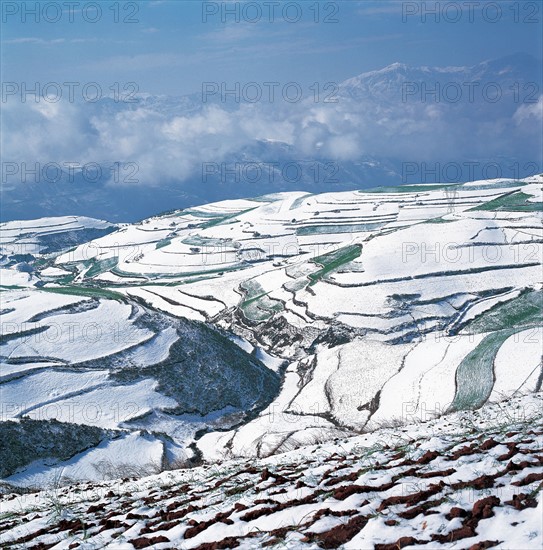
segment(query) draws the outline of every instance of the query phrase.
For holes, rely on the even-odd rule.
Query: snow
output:
[[[124,473],[156,469],[160,461],[162,453],[162,443],[153,438],[136,433],[132,433],[111,441],[107,441],[95,448],[77,455],[71,459],[55,466],[49,466],[37,461],[32,467],[21,473],[15,474],[7,479],[8,482],[24,487],[42,487],[55,486],[61,478],[95,481],[118,477]]]
[[[456,367],[461,361],[482,339],[484,335],[472,335],[456,338],[436,337],[432,336],[415,346],[406,355],[402,369],[385,383],[380,395],[379,407],[371,419],[372,425],[376,426],[391,420],[409,420],[418,419],[423,421],[445,412],[453,400],[455,393],[455,379]]]
[[[3,354],[11,358],[40,357],[54,358],[65,362],[81,362],[99,358],[128,348],[151,338],[153,332],[138,328],[129,321],[132,306],[111,300],[101,301],[96,308],[78,313],[52,314],[43,320],[36,323],[26,322],[25,329],[41,329],[38,333],[13,339],[0,347]]]
[[[494,369],[495,381],[490,400],[500,400],[517,392],[534,391],[539,377],[543,371],[543,327],[533,327],[510,336],[501,346],[494,360]]]
[[[540,211],[476,210],[481,205],[519,189],[534,202],[541,201],[541,178],[528,178],[524,181],[494,180],[458,185],[448,189],[427,187],[377,192],[281,193],[259,198],[223,201],[146,219],[65,251],[42,257],[35,274],[18,270],[19,259],[8,259],[23,246],[39,254],[41,236],[80,228],[110,228],[107,222],[71,217],[6,224],[1,244],[7,256],[0,270],[2,293],[2,415],[11,418],[18,412],[4,403],[25,403],[24,410],[40,416],[53,410],[56,418],[111,428],[162,430],[178,437],[167,452],[183,457],[199,423],[193,419],[170,416],[165,410],[173,404],[148,377],[123,386],[110,372],[127,367],[136,369],[165,362],[178,335],[169,324],[140,323],[143,310],[163,318],[180,317],[221,327],[241,347],[284,378],[278,395],[231,429],[218,421],[196,443],[206,460],[261,456],[410,419],[427,419],[443,412],[455,400],[458,366],[489,334],[474,334],[470,328],[495,308],[529,290],[540,290],[543,253]],[[491,401],[535,390],[539,381],[542,338],[539,322],[520,323],[497,351],[493,366],[494,379],[486,378]],[[347,262],[314,258],[353,244],[360,245],[360,256]],[[108,407],[113,402],[122,406],[134,403],[123,423]],[[102,413],[92,420],[70,410],[99,406]],[[319,525],[329,527],[338,518],[323,517]],[[53,280],[73,273],[76,279],[69,283]],[[73,295],[78,289],[95,297]]]
[[[41,271],[40,273],[42,276],[51,277],[55,277],[68,275],[72,272],[70,272],[64,269],[52,266]]]
[[[13,290],[2,294],[2,307],[9,309],[2,316],[2,331],[4,334],[9,333],[14,333],[24,330],[24,324],[30,321],[31,318],[37,315],[48,311],[73,305],[90,300],[83,296],[79,296],[56,294],[40,291]]]
[[[79,394],[105,384],[108,377],[108,371],[81,372],[55,371],[42,372],[14,380],[8,384],[3,384],[1,394],[1,405],[4,412],[2,416],[3,420],[17,418],[42,405],[57,402],[66,396]]]
[[[8,287],[12,286],[21,287],[30,287],[34,286],[38,279],[31,273],[15,270],[17,269],[10,269],[0,268],[0,286],[4,286]]]
[[[177,405],[176,401],[155,391],[158,385],[157,380],[145,379],[134,384],[113,386],[91,389],[68,398],[55,400],[45,405],[26,409],[24,413],[32,419],[41,420],[48,420],[55,419],[61,422],[90,425],[108,429],[114,429],[131,420],[145,415],[154,410],[173,408]]]
[[[133,479],[129,472],[151,470],[155,467],[160,443],[142,434],[124,435],[45,471],[38,462],[28,474],[13,476],[30,487],[40,484],[46,489],[36,493],[0,496],[3,514],[0,518],[0,545],[16,547],[23,541],[50,544],[61,550],[75,543],[85,548],[134,548],[144,543],[154,548],[195,548],[207,543],[249,549],[277,546],[314,550],[328,545],[353,550],[385,544],[396,546],[401,537],[412,536],[419,544],[404,544],[403,548],[418,548],[421,544],[438,549],[450,548],[453,536],[455,547],[468,548],[494,539],[496,549],[540,549],[543,536],[541,491],[537,491],[543,469],[538,453],[543,442],[541,419],[542,393],[514,398],[499,405],[487,405],[478,411],[460,412],[423,423],[419,422],[306,447],[261,459],[235,459]],[[92,481],[66,487],[62,482],[76,476]],[[337,533],[335,527],[349,524],[353,528]],[[464,511],[464,516],[452,517],[453,509]],[[468,448],[468,454],[456,456],[454,452]],[[519,507],[512,500],[520,496],[523,503]],[[119,479],[107,479],[111,473],[119,473]],[[126,464],[126,456],[133,458],[134,465]],[[474,531],[459,529],[474,524]],[[531,411],[519,416],[518,411]]]

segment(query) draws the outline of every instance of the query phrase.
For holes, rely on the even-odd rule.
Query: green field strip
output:
[[[470,211],[498,211],[521,212],[536,212],[543,211],[543,203],[539,202],[527,202],[528,199],[533,197],[521,191],[514,191],[512,192],[497,198],[470,209]]]
[[[470,322],[463,330],[472,333],[480,333],[497,331],[513,327],[518,328],[535,326],[533,325],[543,324],[543,291],[527,291],[519,296],[508,301],[499,303],[494,306]]]
[[[308,275],[309,279],[311,280],[310,285],[313,285],[329,273],[337,269],[341,266],[357,258],[361,255],[362,249],[362,245],[351,245],[320,256],[314,257],[311,261],[322,266],[322,268],[315,272]]]
[[[490,395],[494,384],[494,361],[498,351],[507,338],[516,333],[517,329],[506,329],[486,336],[475,349],[470,352],[462,361],[456,369],[456,390],[454,398],[447,412],[479,408],[486,402]]]
[[[351,233],[372,231],[381,227],[390,222],[374,222],[376,223],[353,224],[348,224],[336,225],[332,224],[324,225],[317,225],[305,226],[296,228],[296,234],[299,236],[306,236],[324,234],[334,234]]]
[[[118,258],[113,257],[102,260],[91,259],[91,267],[86,271],[85,276],[87,278],[91,278],[111,270],[116,266],[118,262]]]
[[[97,297],[125,301],[126,297],[122,294],[111,290],[99,288],[75,286],[51,287],[44,286],[39,289],[41,290],[53,293],[71,295],[80,296]]]
[[[283,303],[268,297],[269,292],[265,292],[261,285],[253,280],[241,282],[240,288],[245,291],[245,298],[239,306],[242,311],[244,316],[249,320],[256,321],[264,321],[270,319],[274,314],[283,310]]]

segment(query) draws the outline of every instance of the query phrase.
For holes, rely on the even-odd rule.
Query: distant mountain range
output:
[[[51,215],[85,215],[117,221],[135,221],[156,212],[224,199],[296,190],[315,192],[348,190],[406,183],[461,182],[488,177],[522,178],[541,171],[541,114],[543,103],[541,92],[541,62],[528,55],[518,54],[465,67],[412,67],[398,63],[348,79],[315,98],[311,91],[299,102],[289,103],[277,92],[274,103],[264,99],[257,103],[216,93],[202,101],[201,93],[178,97],[141,95],[133,102],[116,102],[109,97],[94,103],[21,103],[19,98],[11,97],[4,109],[2,200],[1,220],[26,219]],[[85,171],[67,171],[66,161],[92,167]],[[29,171],[39,163],[37,176],[30,172],[23,178],[23,161]],[[98,164],[103,172],[98,176],[90,163]]]

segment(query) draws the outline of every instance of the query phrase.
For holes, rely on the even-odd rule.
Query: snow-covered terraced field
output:
[[[117,224],[91,218],[76,216],[65,216],[67,217],[43,218],[36,220],[27,220],[6,222],[0,224],[0,255],[4,261],[7,256],[24,258],[33,255],[37,256],[49,252],[56,252],[111,232],[118,227]]]
[[[198,455],[189,447],[197,431],[213,426],[225,428],[239,423],[244,415],[267,405],[278,391],[279,376],[224,335],[208,327],[183,319],[175,319],[128,300],[120,294],[114,299],[106,294],[82,295],[55,292],[60,287],[40,287],[2,290],[2,337],[0,343],[1,376],[0,381],[0,427],[2,467],[0,475],[8,484],[38,486],[57,476],[67,479],[102,479],[115,473],[121,465],[142,472],[159,471],[168,463],[188,463]],[[41,428],[51,441],[44,445],[31,436]],[[95,429],[85,433],[86,427]]]
[[[58,420],[62,434],[87,426],[99,431],[73,434],[73,451],[48,464],[44,455],[3,477],[12,483],[31,485],[50,471],[79,461],[85,476],[95,479],[101,475],[84,466],[98,439],[104,449],[131,438],[152,449],[153,462],[158,468],[184,460],[263,457],[297,447],[405,421],[409,417],[433,417],[540,390],[543,382],[543,278],[542,175],[518,181],[493,180],[457,185],[423,185],[321,194],[282,193],[246,200],[231,200],[158,215],[134,224],[117,226],[85,218],[59,218],[4,224],[0,268],[2,335],[0,343],[2,420],[17,424],[25,416],[38,421]],[[94,442],[85,448],[85,436]]]
[[[388,428],[258,460],[236,460],[189,469],[172,471],[138,479],[125,472],[124,478],[104,483],[90,483],[61,487],[54,484],[41,492],[0,496],[0,543],[3,547],[52,550],[108,548],[112,549],[257,549],[261,548],[383,550],[438,548],[539,550],[543,541],[543,454],[543,395],[539,393],[421,423],[411,423],[401,429]]]

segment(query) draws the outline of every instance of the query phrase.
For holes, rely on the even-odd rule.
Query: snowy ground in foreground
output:
[[[261,460],[233,461],[186,470],[170,471],[152,477],[51,488],[40,493],[1,496],[0,545],[11,548],[92,549],[172,548],[208,550],[222,548],[328,548],[393,550],[400,548],[540,549],[543,542],[543,454],[543,394],[537,393],[473,411],[454,413],[429,422],[379,430],[373,433],[306,448]]]

